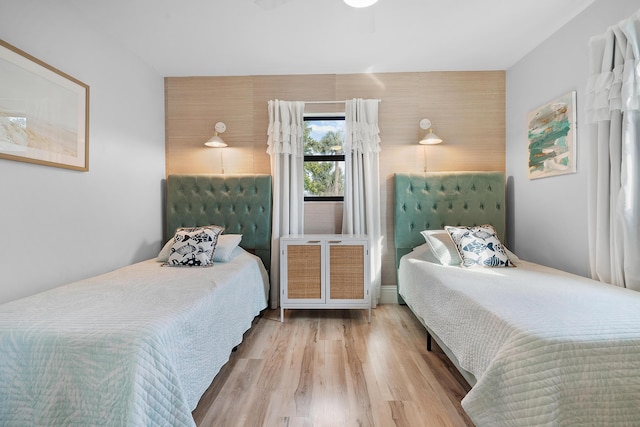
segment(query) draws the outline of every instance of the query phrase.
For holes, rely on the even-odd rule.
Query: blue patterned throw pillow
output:
[[[195,266],[202,267],[213,266],[213,254],[219,236],[223,229],[222,227],[214,226],[204,226],[206,227],[180,228],[176,230],[167,261],[163,266],[189,267]]]
[[[462,261],[461,267],[511,267],[515,265],[510,261],[505,249],[501,243],[493,226],[487,225],[468,227],[460,227],[444,226],[446,230],[455,244]]]

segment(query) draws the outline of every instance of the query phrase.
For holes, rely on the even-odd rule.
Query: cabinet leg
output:
[[[284,321],[284,308],[281,307],[281,314],[280,319],[282,324]]]

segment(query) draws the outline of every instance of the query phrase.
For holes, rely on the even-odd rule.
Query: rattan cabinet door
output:
[[[287,246],[287,295],[288,299],[304,300],[314,299],[316,300],[322,298],[322,246],[318,244],[312,245],[308,244],[302,245],[297,245],[293,244]]]
[[[362,244],[355,245],[345,244],[337,245],[329,243],[328,247],[329,255],[329,300],[365,300],[365,246]]]

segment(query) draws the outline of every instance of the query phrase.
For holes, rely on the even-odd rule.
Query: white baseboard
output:
[[[382,285],[380,291],[380,297],[379,304],[398,304],[397,297],[397,286],[393,285]]]

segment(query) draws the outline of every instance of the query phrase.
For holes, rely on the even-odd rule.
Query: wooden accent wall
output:
[[[270,162],[266,149],[268,119],[267,102],[271,99],[311,101],[344,100],[354,98],[380,98],[379,125],[381,130],[380,183],[384,240],[382,271],[382,285],[396,284],[393,240],[393,174],[397,172],[424,172],[426,155],[427,171],[505,171],[505,73],[501,71],[445,72],[318,75],[245,76],[233,77],[169,77],[165,79],[166,147],[166,173],[221,173],[221,159],[226,173],[270,173]],[[418,122],[423,118],[430,118],[436,133],[445,141],[441,145],[421,146],[416,143],[423,134]],[[223,149],[206,148],[203,144],[213,133],[216,121],[225,121],[228,130],[221,136],[230,146]],[[343,104],[331,105],[308,105],[306,112],[339,111]]]

